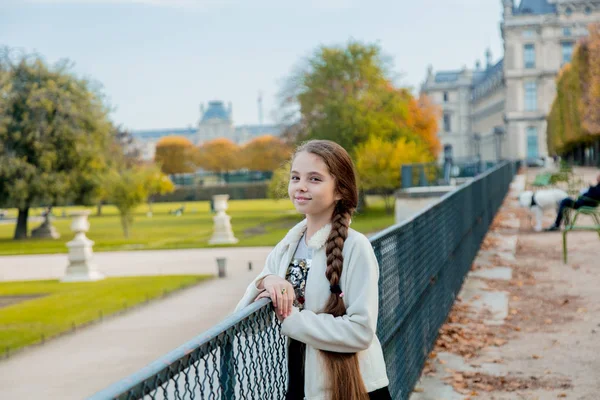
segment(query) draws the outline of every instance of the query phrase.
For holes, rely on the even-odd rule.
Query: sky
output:
[[[0,0],[0,45],[41,54],[49,64],[66,58],[73,62],[72,70],[76,75],[91,79],[100,84],[115,123],[132,130],[183,128],[196,125],[200,117],[200,104],[219,99],[233,105],[233,118],[236,125],[259,123],[257,99],[262,92],[264,123],[275,123],[278,93],[292,70],[322,45],[345,45],[350,39],[379,44],[384,54],[392,60],[396,85],[412,88],[417,92],[426,75],[428,65],[433,65],[434,71],[473,68],[478,59],[485,65],[485,49],[490,47],[494,61],[502,57],[502,41],[500,36],[501,0],[309,0],[297,1],[275,0]]]

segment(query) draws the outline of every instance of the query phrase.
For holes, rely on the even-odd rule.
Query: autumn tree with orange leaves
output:
[[[274,171],[286,162],[291,155],[292,148],[282,140],[273,136],[265,135],[256,138],[244,145],[240,150],[240,158],[242,166],[252,171]]]
[[[196,156],[196,164],[205,170],[225,175],[226,182],[229,172],[239,169],[241,165],[240,158],[240,150],[239,146],[229,139],[223,138],[218,138],[204,143],[198,148]]]
[[[589,36],[582,39],[575,49],[571,62],[564,65],[556,79],[557,93],[548,117],[547,140],[548,148],[550,153],[564,155],[579,146],[590,146],[594,144],[600,149],[600,24],[593,24],[588,27]]]
[[[193,145],[187,138],[180,136],[168,136],[160,139],[156,145],[155,158],[155,162],[160,165],[163,173],[168,174],[177,174],[194,172],[196,168],[194,160],[195,156],[195,149]]]
[[[293,127],[296,143],[309,139],[329,139],[337,142],[354,155],[354,150],[374,136],[390,143],[402,139],[413,143],[425,151],[424,158],[434,161],[441,148],[437,135],[440,110],[425,97],[415,98],[408,89],[396,87],[392,80],[389,64],[378,46],[351,41],[346,46],[320,47],[293,74],[281,91],[282,106],[280,110],[283,123]]]

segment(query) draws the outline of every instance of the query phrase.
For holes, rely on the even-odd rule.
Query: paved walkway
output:
[[[216,273],[216,257],[226,256],[228,260],[228,277],[205,282],[125,314],[51,341],[44,345],[28,349],[0,362],[0,399],[81,399],[134,372],[216,324],[231,312],[241,297],[248,284],[261,270],[270,248],[229,248],[223,249],[174,250],[158,251],[97,253],[95,259],[99,270],[109,276],[205,273]],[[0,280],[57,278],[63,274],[67,262],[66,255],[0,256]],[[248,260],[253,262],[253,271],[248,271]]]
[[[94,263],[101,272],[109,276],[165,275],[174,274],[217,274],[216,258],[226,256],[228,268],[232,271],[241,271],[248,268],[248,262],[252,262],[254,269],[262,267],[271,247],[253,247],[251,248],[223,248],[171,250],[131,251],[105,252],[94,253]],[[0,281],[44,279],[55,279],[64,275],[68,262],[67,254],[45,255],[0,256]]]
[[[560,398],[591,400],[599,400],[600,340],[600,292],[597,287],[600,282],[599,241],[595,232],[574,232],[569,234],[569,264],[562,263],[562,236],[560,232],[534,232],[528,220],[529,211],[519,207],[515,199],[519,180],[524,181],[526,175],[519,175],[515,182],[488,234],[458,297],[462,300],[454,305],[453,318],[440,330],[446,333],[443,344],[436,346],[410,400],[463,400],[474,398],[485,400],[548,400]],[[579,168],[576,172],[591,182],[599,170]],[[556,216],[553,209],[544,214],[544,226],[549,226]],[[531,182],[538,170],[528,170],[526,179]]]

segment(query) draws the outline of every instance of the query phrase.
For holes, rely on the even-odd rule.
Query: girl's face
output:
[[[336,192],[336,184],[335,179],[330,173],[324,161],[318,156],[312,153],[302,151],[296,154],[292,164],[288,192],[289,196],[298,212],[312,217],[331,216],[335,207],[335,202],[341,198]]]

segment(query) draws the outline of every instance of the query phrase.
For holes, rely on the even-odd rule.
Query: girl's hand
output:
[[[293,302],[295,298],[295,295],[293,287],[287,280],[275,275],[269,275],[262,280],[262,285],[266,290],[257,297],[256,299],[269,296],[273,302],[278,318],[283,319],[290,315],[292,311]],[[266,295],[261,297],[264,293]]]
[[[261,292],[254,300],[255,301],[257,301],[263,298],[271,298],[271,296],[268,291],[264,290],[266,291]],[[276,316],[279,321],[282,322],[285,318],[281,316],[278,312],[275,312]]]

